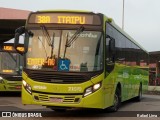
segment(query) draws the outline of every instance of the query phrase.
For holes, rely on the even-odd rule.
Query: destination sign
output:
[[[15,52],[15,50],[13,46],[11,45],[4,45],[2,49],[2,51],[4,51]],[[24,51],[24,47],[18,46],[16,49],[23,52]],[[28,48],[28,51],[31,51],[31,48]]]
[[[13,73],[13,70],[9,70],[5,69],[7,70],[2,70],[3,73]]]
[[[31,15],[29,19],[29,23],[36,23],[40,24],[44,23],[48,23],[63,24],[90,24],[99,25],[101,24],[100,19],[101,18],[97,15],[93,14],[85,14],[81,13],[83,14],[78,13],[80,14],[76,13],[35,13],[31,14]]]
[[[43,65],[50,66],[54,66],[55,64],[55,59],[49,59],[45,60],[44,58],[27,58],[27,65],[37,65],[42,66]]]
[[[7,46],[3,46],[3,51],[15,51],[14,47],[9,45],[5,45]],[[20,51],[24,51],[24,47],[17,47],[16,49]]]
[[[4,45],[3,50],[9,51],[13,51],[13,46],[5,46]]]
[[[24,51],[24,47],[17,47],[16,49],[22,52]]]

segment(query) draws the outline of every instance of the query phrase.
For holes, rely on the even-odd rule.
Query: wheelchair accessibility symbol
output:
[[[69,60],[65,60],[61,59],[60,61],[59,59],[59,63],[58,70],[61,71],[69,71],[70,60],[69,62]]]

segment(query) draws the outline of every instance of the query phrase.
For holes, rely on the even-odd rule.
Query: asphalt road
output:
[[[41,120],[41,119],[46,120],[54,119],[57,120],[57,119],[64,120],[62,119],[76,120],[74,119],[81,120],[81,119],[88,120],[92,119],[99,120],[107,119],[122,120],[127,120],[138,119],[138,120],[149,119],[152,117],[152,119],[159,119],[160,117],[160,96],[158,95],[143,95],[143,98],[141,102],[135,102],[134,100],[130,100],[126,102],[122,103],[122,104],[118,112],[112,113],[108,112],[108,111],[93,109],[74,109],[59,113],[60,112],[56,112],[44,107],[45,106],[27,105],[25,106],[21,104],[21,101],[20,94],[10,93],[11,94],[2,93],[0,97],[0,112],[1,116],[3,112],[3,116],[11,114],[12,118],[6,117],[8,118],[0,118],[0,120],[3,119],[13,119],[11,120],[28,119],[29,116],[32,120],[36,119]],[[4,113],[4,112],[8,112],[10,113]],[[36,118],[36,116],[38,117],[40,118]]]

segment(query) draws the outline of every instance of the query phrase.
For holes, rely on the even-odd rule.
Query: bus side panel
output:
[[[104,90],[105,94],[105,108],[112,106],[114,101],[114,95],[118,84],[119,82],[121,86],[121,90],[122,100],[125,99],[127,99],[128,96],[126,96],[127,94],[126,87],[122,87],[122,83],[123,85],[125,81],[124,80],[123,76],[123,72],[125,68],[125,66],[123,65],[115,64],[114,70],[109,74],[107,73],[108,74],[104,81],[105,91]]]

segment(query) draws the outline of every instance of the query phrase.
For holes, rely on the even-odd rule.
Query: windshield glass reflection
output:
[[[78,33],[77,34],[77,30],[48,30],[44,28],[45,30],[39,29],[41,30],[32,30],[30,31],[34,34],[33,35],[29,40],[29,50],[27,54],[26,55],[27,65],[26,67],[30,69],[41,69],[45,70],[64,71],[78,71],[82,72],[87,71],[98,71],[102,69],[103,67],[103,37],[101,32],[95,31],[82,31],[82,30]]]

